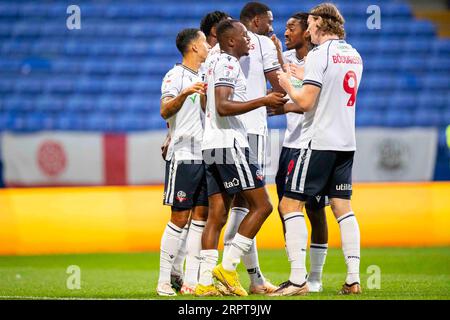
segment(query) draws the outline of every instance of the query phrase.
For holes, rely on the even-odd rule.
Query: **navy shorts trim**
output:
[[[176,210],[187,210],[197,206],[208,206],[208,202],[205,167],[204,163],[184,161],[178,161],[173,159],[170,161],[166,161],[165,190],[164,188],[164,205],[172,206]]]
[[[290,192],[285,190],[286,186],[287,178],[288,174],[291,174],[295,166],[296,161],[300,153],[300,149],[291,148],[283,147],[281,151],[277,173],[275,179],[279,201],[282,199],[285,194],[290,198],[296,198],[299,196],[296,194],[292,195]],[[305,199],[300,201],[306,201],[306,208],[312,210],[319,210],[330,204],[326,195],[317,195],[315,196],[308,196],[303,198]]]
[[[334,198],[351,199],[352,191],[352,171],[354,151],[332,151],[312,150],[308,148],[294,151],[292,157],[295,162],[294,168],[287,175],[284,195],[288,197],[303,201],[306,201],[308,197],[320,195],[328,195],[329,198]]]
[[[203,155],[204,159],[210,159],[205,161],[206,171],[207,189],[208,196],[218,193],[225,192],[231,195],[247,190],[260,188],[265,186],[265,181],[263,173],[258,165],[249,160],[252,156],[249,148],[241,148],[236,146],[233,148],[223,148],[204,150]]]
[[[265,177],[266,159],[266,146],[267,138],[265,135],[253,134],[247,134],[247,137],[250,149],[250,163],[256,163],[259,167]]]

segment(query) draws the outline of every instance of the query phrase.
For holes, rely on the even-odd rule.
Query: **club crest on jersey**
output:
[[[256,178],[261,181],[263,181],[264,177],[263,172],[262,174],[261,170],[257,170],[256,173]]]
[[[233,66],[225,66],[224,69],[225,69],[224,72],[225,77],[227,78],[231,77],[233,69],[234,69]]]
[[[176,198],[177,201],[179,202],[183,202],[187,200],[186,193],[183,191],[178,191]]]

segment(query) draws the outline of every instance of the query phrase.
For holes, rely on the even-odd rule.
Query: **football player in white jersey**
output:
[[[245,26],[237,20],[224,20],[217,27],[217,36],[222,52],[214,59],[208,59],[207,72],[207,104],[205,118],[205,127],[202,145],[203,155],[206,167],[209,207],[207,223],[203,232],[199,283],[194,291],[197,296],[221,295],[213,282],[213,275],[232,295],[246,296],[247,292],[240,284],[236,268],[241,258],[251,247],[256,234],[273,209],[265,187],[264,177],[257,163],[250,162],[251,153],[247,138],[247,130],[239,115],[266,105],[274,107],[284,105],[287,101],[281,93],[274,92],[263,97],[251,100],[247,99],[247,82],[239,63],[239,58],[249,53],[249,40]],[[240,225],[232,244],[223,257],[222,264],[216,266],[218,259],[218,242],[221,231],[226,222],[232,198],[236,193],[242,193],[250,206],[250,210]]]
[[[345,41],[344,18],[333,4],[325,3],[312,8],[308,18],[308,28],[312,43],[318,46],[308,53],[305,66],[303,85],[300,89],[295,89],[292,85],[289,72],[279,72],[279,81],[295,104],[284,106],[285,112],[304,112],[305,117],[300,138],[301,153],[291,174],[288,175],[285,192],[280,207],[286,230],[286,246],[291,264],[291,273],[288,281],[282,284],[273,295],[283,296],[290,295],[301,295],[308,292],[305,262],[307,235],[306,223],[301,212],[308,197],[323,194],[330,196],[331,207],[340,227],[341,241],[347,269],[346,279],[340,294],[357,294],[361,292],[359,269],[360,261],[360,233],[357,221],[351,207],[353,157],[356,148],[355,135],[355,106],[358,87],[361,80],[363,67],[360,55],[352,46]]]
[[[192,210],[192,217],[190,229],[199,229],[200,236],[206,222],[208,207],[206,184],[205,167],[202,160],[201,145],[203,134],[202,115],[205,104],[205,85],[198,72],[201,63],[205,61],[210,48],[203,33],[198,29],[184,29],[177,36],[176,45],[183,57],[182,63],[174,66],[164,77],[161,90],[161,116],[167,121],[171,138],[166,157],[166,170],[164,200],[164,204],[171,206],[171,218],[165,229],[161,240],[160,263],[160,271],[157,289],[157,293],[162,296],[173,296],[177,294],[171,284],[171,273],[174,262],[180,248],[183,229],[187,226],[191,210]],[[195,271],[195,281],[197,278],[199,260],[197,258],[197,267],[192,267]],[[188,236],[195,236],[196,232],[190,232]],[[200,251],[200,241],[198,241],[198,247]],[[187,274],[189,269],[187,264]]]
[[[265,96],[267,92],[267,80],[271,83],[273,90],[285,93],[279,84],[276,72],[281,68],[275,45],[267,35],[273,31],[272,25],[273,17],[271,10],[267,5],[257,2],[249,2],[242,9],[240,13],[240,21],[246,26],[250,40],[250,48],[249,55],[241,57],[239,61],[247,82],[247,98],[251,100]],[[261,107],[240,116],[247,130],[247,136],[251,150],[255,154],[257,163],[261,168],[263,175],[265,174],[266,141],[268,133],[266,108]],[[260,268],[256,243],[256,239],[254,239],[252,246],[242,259],[251,280],[249,291],[254,294],[266,294],[274,291],[277,287],[266,280]],[[224,254],[228,250],[241,222],[249,211],[249,205],[240,194],[236,194],[233,200],[229,218],[224,234]]]
[[[325,210],[326,201],[324,196],[319,195],[316,197],[310,197],[305,206],[307,214],[311,224],[310,267],[310,271],[308,275],[308,286],[310,292],[318,292],[322,291],[322,272],[326,257],[328,245],[328,234]],[[280,202],[284,194],[287,175],[291,173],[301,151],[299,147],[303,118],[303,114],[295,113],[291,112],[286,114],[287,122],[287,127],[280,156],[278,169],[275,180],[276,181],[278,197]],[[285,64],[289,70],[293,70],[296,66],[301,68],[304,64],[304,59],[312,47],[307,29],[307,25],[308,13],[296,13],[287,20],[285,32],[285,44],[288,50],[282,53]],[[291,81],[293,86],[298,89],[302,87],[302,81],[292,76]],[[276,50],[282,50],[280,45]]]

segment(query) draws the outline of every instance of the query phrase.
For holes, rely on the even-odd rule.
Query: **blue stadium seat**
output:
[[[411,18],[412,14],[412,11],[410,5],[406,3],[396,2],[387,2],[382,4],[381,9],[382,7],[382,14],[387,17],[397,18]]]
[[[113,77],[115,78],[110,78],[106,83],[105,90],[108,92],[118,94],[127,94],[131,92],[134,79],[130,78],[125,78]]]
[[[431,37],[427,39],[418,38],[414,36],[406,39],[405,44],[404,42],[405,49],[408,54],[417,56],[419,54],[423,56],[423,55],[427,55],[431,54],[433,48],[432,47],[433,42]]]
[[[395,109],[396,110],[401,110],[405,112],[411,112],[411,110],[415,110],[417,106],[417,98],[415,94],[400,92],[402,93],[397,93],[392,96],[389,100],[390,105],[389,106],[389,110]]]
[[[448,74],[450,73],[450,54],[446,56],[431,56],[428,60],[427,66],[430,71],[434,73],[435,72],[442,72]]]
[[[39,94],[43,92],[45,88],[43,79],[38,77],[35,78],[31,77],[32,78],[26,77],[17,78],[14,84],[14,90],[16,93],[29,94]]]
[[[43,95],[38,98],[35,102],[35,107],[34,109],[39,112],[46,113],[54,113],[63,111],[65,108],[65,103],[64,99],[53,95]]]
[[[42,129],[55,130],[131,131],[165,129],[166,125],[159,113],[160,86],[163,75],[182,59],[174,43],[177,31],[187,27],[198,27],[200,19],[206,12],[219,9],[237,17],[245,1],[239,0],[218,3],[206,0],[191,2],[186,10],[187,0],[172,0],[162,3],[156,0],[81,2],[82,16],[81,30],[68,30],[65,26],[67,4],[60,1],[42,2],[25,2],[8,0],[0,3],[0,128],[24,132]],[[448,122],[449,110],[450,40],[436,38],[435,25],[430,21],[414,19],[409,3],[391,0],[377,1],[382,13],[382,30],[370,30],[366,29],[367,7],[374,3],[367,1],[336,0],[345,17],[348,40],[362,55],[364,62],[364,75],[359,89],[357,107],[357,126],[371,126],[444,125]],[[274,28],[282,40],[286,21],[295,11],[308,11],[318,3],[310,0],[293,5],[289,0],[278,0],[269,3],[275,16]],[[270,127],[285,128],[285,117],[270,117],[269,122]]]
[[[431,38],[435,36],[435,26],[431,21],[425,20],[415,20],[407,24],[409,30],[409,34],[416,37],[427,37]]]
[[[355,121],[357,126],[365,126],[363,127],[372,126],[380,126],[384,124],[384,120],[385,114],[384,112],[368,110],[358,110],[356,113],[356,117]]]
[[[104,95],[102,96],[101,96],[96,104],[97,108],[95,108],[99,111],[105,113],[103,114],[116,113],[128,111],[126,109],[125,99],[126,100],[123,95]]]
[[[85,93],[98,94],[104,91],[105,85],[106,82],[104,78],[98,77],[86,77],[79,79],[76,83],[76,91],[80,93]]]
[[[7,95],[5,94],[11,95],[14,91],[14,87],[12,79],[8,78],[0,78],[0,96],[3,95]]]
[[[130,75],[135,75],[140,73],[142,69],[142,59],[135,59],[131,60],[121,59],[119,60],[118,61],[114,63],[109,65],[110,68],[112,68],[113,73],[119,74]]]
[[[450,40],[446,39],[435,39],[433,45],[433,50],[435,54],[440,55],[446,55],[450,54]]]
[[[10,95],[4,100],[4,104],[3,109],[7,112],[28,112],[33,110],[34,108],[34,103],[35,105],[34,99],[26,97],[27,96],[17,95]]]
[[[19,3],[7,2],[3,2],[5,3],[0,3],[0,17],[3,18],[14,18],[18,17],[20,12],[19,7],[20,6]]]
[[[410,125],[413,117],[411,113],[408,111],[395,109],[395,106],[392,106],[391,108],[386,111],[384,122],[384,125],[391,127],[405,127]]]
[[[450,109],[450,108],[447,107],[450,106],[450,94],[448,93],[428,92],[424,92],[419,96],[418,101],[418,109],[427,110],[433,109],[438,110],[443,110],[446,108]]]
[[[93,60],[89,59],[83,64],[82,69],[83,67],[83,72],[90,75],[95,75],[104,76],[109,74],[113,72],[113,69],[115,65],[114,60],[110,59]]]
[[[396,37],[402,36],[404,37],[410,34],[410,31],[407,24],[406,24],[401,21],[392,20],[382,21],[381,31],[382,35],[387,36],[398,36]]]
[[[439,111],[433,110],[429,110],[419,109],[415,112],[413,121],[414,125],[421,126],[436,126],[440,125],[441,121],[442,115]]]
[[[448,74],[427,74],[424,78],[424,87],[427,89],[444,90],[448,91],[450,87],[450,75]]]
[[[425,62],[423,58],[417,57],[419,56],[412,54],[414,55],[406,55],[401,58],[399,65],[401,71],[404,72],[424,73],[427,69],[427,65],[426,60]]]
[[[142,41],[136,41],[132,42],[127,42],[123,44],[119,50],[120,54],[124,56],[147,56],[151,54],[152,53],[151,48],[152,43],[153,45],[153,41],[149,43],[150,42]]]
[[[134,93],[127,102],[127,107],[130,112],[138,113],[141,112],[154,113],[159,116],[160,95],[134,95]]]
[[[69,97],[66,106],[67,111],[74,114],[81,113],[87,113],[91,112],[96,109],[97,105],[97,100],[91,97],[91,95],[75,95]]]

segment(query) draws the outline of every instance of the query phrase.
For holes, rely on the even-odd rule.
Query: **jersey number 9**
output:
[[[358,85],[356,75],[354,71],[348,71],[345,76],[344,79],[343,83],[343,87],[346,93],[350,94],[350,97],[347,103],[348,108],[349,107],[353,107],[356,101],[356,97]]]

